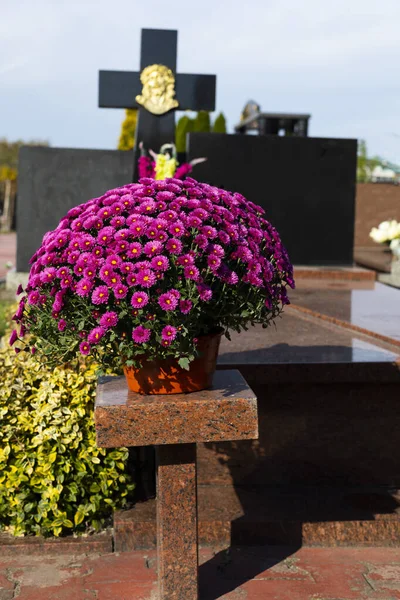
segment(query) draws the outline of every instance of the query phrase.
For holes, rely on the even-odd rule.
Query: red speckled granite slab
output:
[[[256,439],[258,435],[257,398],[239,372],[234,369],[215,373],[212,389],[186,394],[146,396],[129,392],[124,377],[104,378],[98,383],[95,411],[95,418],[97,437],[97,446],[103,447],[140,446],[225,441],[244,439]]]

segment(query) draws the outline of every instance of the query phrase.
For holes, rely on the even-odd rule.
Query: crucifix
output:
[[[182,74],[176,73],[177,53],[177,30],[142,29],[141,44],[140,72],[116,71],[99,71],[99,107],[108,108],[138,108],[139,112],[135,140],[133,182],[137,177],[137,149],[140,141],[147,150],[151,149],[157,152],[163,144],[175,142],[175,110],[211,111],[215,110],[216,75]]]

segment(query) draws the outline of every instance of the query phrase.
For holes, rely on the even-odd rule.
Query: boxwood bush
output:
[[[77,362],[61,368],[49,369],[39,363],[36,357],[24,351],[17,354],[3,342],[0,352],[0,529],[18,535],[34,534],[59,536],[66,533],[98,530],[106,523],[114,508],[123,507],[134,486],[125,470],[129,452],[124,448],[109,450],[96,448],[93,414],[96,379],[96,366],[89,361]]]

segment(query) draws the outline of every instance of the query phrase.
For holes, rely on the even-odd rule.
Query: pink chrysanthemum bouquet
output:
[[[196,355],[197,338],[222,329],[229,335],[229,329],[239,331],[249,324],[260,323],[266,326],[277,317],[288,302],[286,287],[294,287],[292,266],[277,232],[264,217],[264,210],[241,196],[191,179],[184,180],[171,179],[156,181],[143,177],[138,184],[125,185],[71,209],[55,230],[45,235],[41,246],[32,258],[29,282],[14,319],[20,326],[10,340],[21,350],[25,333],[29,333],[29,349],[43,353],[49,361],[66,362],[78,353],[91,354],[104,366],[119,364],[136,365],[145,354],[146,358],[175,357],[185,369]]]

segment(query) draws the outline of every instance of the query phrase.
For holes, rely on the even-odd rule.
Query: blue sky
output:
[[[310,134],[316,136],[365,138],[370,154],[379,154],[400,164],[400,77],[400,2],[396,0],[340,0],[330,3],[319,0],[248,0],[205,0],[201,2],[149,0],[1,0],[0,41],[0,138],[47,138],[53,146],[100,148],[115,148],[124,111],[97,108],[98,69],[137,70],[139,65],[140,28],[145,27],[178,29],[178,71],[189,73],[217,73],[217,109],[225,111],[230,131],[237,122],[244,103],[253,97],[265,111],[311,112]]]

